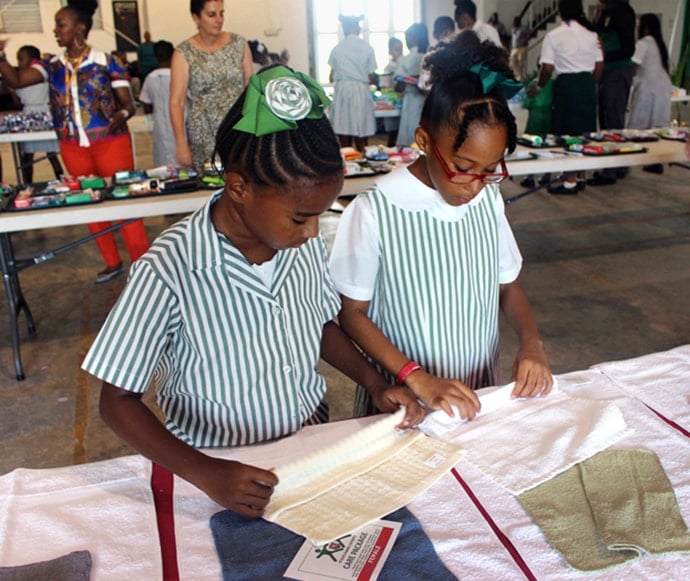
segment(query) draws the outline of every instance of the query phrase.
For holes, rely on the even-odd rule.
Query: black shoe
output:
[[[577,195],[580,190],[577,184],[572,187],[566,187],[565,184],[561,184],[557,186],[549,186],[547,189],[550,194],[559,195]]]
[[[551,174],[549,173],[545,173],[547,174],[544,174],[539,178],[538,183],[541,185],[545,185],[549,184],[552,180],[551,179]]]
[[[583,191],[586,187],[586,181],[583,179],[577,179],[577,187],[578,191]]]
[[[535,181],[533,177],[529,176],[519,182],[520,186],[531,189],[535,187]]]
[[[95,280],[95,284],[102,284],[109,281],[118,276],[124,272],[124,268],[122,263],[119,263],[119,265],[112,267],[107,267],[103,270],[99,272]]]
[[[664,169],[663,164],[652,164],[650,165],[646,165],[642,167],[643,171],[651,173],[659,174],[663,174]]]
[[[606,175],[602,173],[595,172],[592,178],[586,180],[586,185],[597,186],[601,186],[614,185],[617,181],[616,177]]]
[[[616,168],[615,173],[617,178],[622,179],[626,177],[630,169],[626,168]]]

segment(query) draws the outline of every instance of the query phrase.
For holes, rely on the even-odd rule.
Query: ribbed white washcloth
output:
[[[422,430],[446,441],[462,446],[467,452],[466,460],[477,467],[499,484],[516,495],[539,484],[608,447],[630,432],[617,406],[612,403],[571,397],[555,389],[549,396],[542,398],[511,399],[513,383],[484,393],[480,397],[482,412],[471,422],[450,418],[443,412],[437,411],[430,415],[421,426]]]

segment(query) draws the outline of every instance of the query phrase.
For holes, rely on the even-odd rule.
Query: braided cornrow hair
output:
[[[215,149],[226,171],[234,171],[260,185],[283,185],[300,177],[313,178],[343,175],[343,163],[338,140],[325,114],[319,119],[303,119],[297,122],[297,128],[259,136],[233,129],[234,125],[241,119],[246,90],[227,113],[217,132]]]
[[[456,150],[461,147],[467,137],[469,129],[475,121],[488,126],[504,125],[508,134],[508,152],[513,152],[517,144],[517,127],[515,119],[500,88],[496,87],[485,94],[479,76],[469,70],[474,64],[483,63],[494,71],[505,73],[512,78],[512,73],[507,60],[505,51],[489,41],[481,42],[474,31],[464,31],[456,36],[451,42],[440,44],[437,49],[425,56],[425,67],[429,69],[432,88],[425,101],[421,115],[420,125],[433,135],[443,128],[449,129],[457,134],[454,146]]]

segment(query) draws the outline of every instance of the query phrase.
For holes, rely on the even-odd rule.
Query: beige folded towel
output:
[[[459,447],[427,436],[418,430],[396,431],[394,427],[402,421],[405,411],[401,409],[329,447],[320,450],[296,461],[276,469],[279,480],[263,518],[307,537],[317,546],[347,534],[373,521],[402,507],[429,488],[462,458],[464,451]]]
[[[520,502],[544,533],[548,540],[563,556],[569,565],[578,570],[589,571],[606,568],[623,563],[646,553],[690,552],[690,533],[680,513],[673,489],[655,453],[645,449],[629,450],[609,450],[601,452],[545,483],[518,496]]]

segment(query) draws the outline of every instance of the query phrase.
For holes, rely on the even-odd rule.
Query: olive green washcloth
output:
[[[518,496],[519,501],[544,533],[548,541],[561,553],[568,564],[575,569],[589,571],[607,568],[636,558],[646,553],[690,552],[690,533],[680,513],[673,489],[655,453],[645,449],[603,451],[550,480]]]

